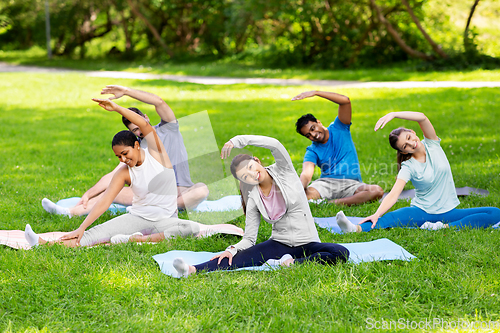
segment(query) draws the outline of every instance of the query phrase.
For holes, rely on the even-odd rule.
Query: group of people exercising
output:
[[[242,148],[249,145],[270,149],[276,163],[265,168],[256,157],[244,154],[233,157],[230,171],[239,182],[245,216],[245,231],[231,224],[208,225],[177,218],[178,209],[195,207],[208,196],[208,187],[202,183],[193,184],[190,178],[187,154],[175,115],[164,100],[153,94],[125,87],[113,85],[103,89],[101,94],[113,94],[109,99],[93,99],[102,109],[119,113],[129,130],[117,133],[112,140],[112,149],[120,161],[119,165],[85,193],[76,207],[64,208],[47,199],[42,199],[42,205],[48,212],[70,216],[89,214],[78,228],[55,242],[70,246],[89,246],[101,243],[158,241],[175,236],[193,236],[200,237],[217,233],[226,233],[244,236],[241,241],[228,247],[225,251],[206,262],[195,266],[189,265],[181,258],[174,259],[174,265],[180,276],[187,276],[198,271],[232,269],[269,263],[286,266],[305,261],[333,264],[349,259],[349,251],[339,244],[321,243],[309,206],[309,201],[321,199],[340,205],[356,205],[382,198],[384,191],[379,185],[363,184],[357,154],[350,132],[352,110],[349,98],[333,92],[308,91],[295,96],[292,101],[319,96],[338,105],[338,115],[327,128],[310,113],[300,117],[296,123],[296,131],[313,142],[306,150],[301,175],[297,175],[287,150],[277,139],[255,135],[238,135],[229,140],[222,149],[221,158],[228,158],[233,147]],[[459,203],[449,163],[431,122],[422,112],[390,112],[377,121],[375,131],[381,129],[394,118],[418,122],[425,138],[421,141],[415,131],[401,127],[392,131],[389,137],[390,145],[397,151],[399,172],[395,184],[374,214],[365,218],[358,224],[351,223],[340,210],[336,216],[338,224],[344,233],[369,231],[375,228],[416,227],[433,230],[452,227],[487,227],[500,221],[500,209],[495,207],[456,209]],[[112,101],[125,95],[154,106],[161,120],[155,127],[151,126],[148,117],[137,109],[122,107]],[[113,202],[128,205],[127,213],[87,230],[90,225],[109,208]],[[415,196],[410,206],[385,214],[395,203],[409,180],[415,186]],[[261,217],[272,226],[272,234],[269,240],[256,244]],[[26,225],[25,235],[31,246],[48,243]],[[321,177],[311,182],[316,165],[321,168]]]

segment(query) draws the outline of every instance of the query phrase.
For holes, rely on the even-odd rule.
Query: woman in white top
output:
[[[228,157],[233,147],[241,148],[251,145],[270,149],[275,159],[276,163],[268,167],[263,167],[257,159],[248,155],[238,155],[232,160],[231,169],[233,176],[246,186],[248,191],[242,190],[246,217],[245,234],[239,243],[229,246],[224,252],[207,262],[194,266],[187,265],[182,258],[175,258],[174,266],[182,277],[200,271],[227,270],[244,267],[261,265],[270,260],[269,263],[287,266],[295,262],[312,261],[317,261],[321,263],[330,263],[345,262],[349,256],[349,252],[343,245],[328,243],[321,243],[318,236],[317,231],[302,184],[294,168],[289,155],[284,146],[276,139],[264,136],[248,135],[241,135],[233,138],[222,147],[221,158]],[[272,224],[272,234],[269,240],[256,244],[261,217],[267,222]]]
[[[406,227],[419,227],[423,229],[435,230],[443,228],[454,227],[460,228],[464,227],[483,228],[490,226],[500,221],[500,209],[495,207],[485,207],[462,209],[454,208],[460,203],[457,196],[450,166],[446,156],[440,145],[440,141],[430,121],[423,113],[406,111],[407,112],[392,112],[379,119],[375,127],[375,132],[394,118],[417,121],[423,132],[424,140],[420,140],[414,131],[406,128],[400,128],[393,130],[389,136],[390,145],[398,152],[398,164],[400,168],[396,182],[391,191],[384,199],[375,214],[365,218],[357,226],[347,220],[342,212],[337,213],[337,221],[343,232],[354,232],[369,231],[375,228]],[[406,183],[411,180],[415,188],[415,197],[412,201],[411,207],[402,208],[384,215],[396,202]]]
[[[130,110],[120,106],[108,99],[92,99],[106,110],[117,112],[139,127],[148,145],[148,149],[142,149],[135,135],[129,131],[122,131],[116,134],[112,142],[112,148],[116,156],[125,164],[115,173],[109,186],[100,200],[92,209],[79,228],[61,238],[58,242],[70,247],[79,246],[89,246],[110,241],[114,243],[130,241],[157,241],[174,236],[204,236],[219,232],[242,235],[242,229],[230,224],[212,225],[208,226],[193,221],[177,219],[177,191],[175,174],[168,155],[154,128],[142,117]],[[128,209],[128,213],[96,226],[86,231],[91,224],[106,211],[125,184],[129,184],[134,194],[132,205]],[[32,231],[31,227],[27,224],[25,235],[31,246],[48,243]]]

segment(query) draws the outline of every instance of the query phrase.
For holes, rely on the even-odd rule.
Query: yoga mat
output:
[[[81,197],[72,197],[70,198],[62,199],[57,202],[56,204],[63,207],[68,208],[74,207],[79,201]],[[121,213],[125,213],[126,211],[126,206],[119,204],[112,203],[108,210],[114,214]]]
[[[485,196],[489,195],[489,191],[482,189],[475,188],[466,186],[467,187],[456,188],[457,197],[458,196],[467,196],[472,194],[476,194],[481,196]],[[406,190],[401,193],[398,198],[399,199],[410,199],[415,197],[415,190],[413,189],[409,189],[411,190]],[[388,193],[384,193],[382,200]]]
[[[338,225],[336,221],[336,217],[328,217],[322,218],[314,217],[314,220],[317,225],[321,227],[326,229],[335,234],[341,234],[343,233],[341,229]],[[363,218],[359,217],[355,217],[347,216],[347,219],[354,224],[359,224],[359,223]]]
[[[193,210],[197,212],[220,212],[224,211],[237,210],[242,208],[241,199],[240,195],[230,195],[220,199],[212,201],[206,200],[202,202],[195,208]]]
[[[218,212],[236,210],[240,209],[242,207],[241,200],[239,195],[230,195],[214,201],[206,200],[200,203],[197,207],[193,209],[196,212]],[[56,204],[63,207],[68,208],[74,207],[79,201],[81,197],[73,197],[59,200]],[[114,214],[121,213],[125,213],[127,206],[122,205],[113,203],[108,210]]]
[[[314,220],[318,226],[319,226],[326,229],[335,234],[341,234],[343,233],[336,221],[336,217],[330,217],[320,218],[314,217]],[[353,217],[347,216],[347,219],[354,224],[359,224],[359,222],[364,218],[358,217]],[[492,226],[492,227],[496,229],[500,229],[500,222],[496,224]]]
[[[30,249],[31,247],[27,241],[24,236],[25,232],[21,230],[0,230],[0,244],[8,246],[15,249]],[[49,232],[47,233],[42,233],[38,235],[46,240],[51,241],[56,240],[69,232]]]
[[[417,257],[408,252],[399,245],[386,238],[380,239],[368,242],[340,244],[347,248],[350,252],[349,262],[356,263],[389,260],[402,260],[409,261]],[[177,273],[172,263],[174,259],[180,257],[184,259],[187,264],[194,265],[202,263],[209,260],[214,256],[222,252],[213,253],[211,252],[199,252],[175,250],[153,256],[153,258],[158,264],[163,274],[178,278]],[[242,268],[234,270],[220,271],[218,272],[228,272],[246,270],[269,270],[277,268],[266,264],[261,266],[255,266]]]

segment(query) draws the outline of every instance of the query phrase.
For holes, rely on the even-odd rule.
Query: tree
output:
[[[475,46],[473,43],[472,39],[469,35],[469,29],[472,18],[476,8],[479,2],[479,0],[475,0],[470,10],[466,25],[463,36],[464,48],[466,52],[468,51],[475,50]]]

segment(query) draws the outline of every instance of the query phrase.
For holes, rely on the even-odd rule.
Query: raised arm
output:
[[[277,139],[265,136],[255,135],[239,135],[234,137],[227,142],[224,146],[221,151],[221,158],[225,158],[229,156],[230,152],[233,147],[239,148],[243,148],[248,145],[270,149],[273,156],[276,162],[279,167],[286,167],[290,168],[294,170],[292,161],[286,149]]]
[[[326,99],[339,105],[338,112],[338,117],[341,122],[347,125],[351,124],[352,114],[350,99],[346,96],[338,94],[333,92],[315,91],[308,91],[300,94],[292,98],[292,101],[300,100],[311,97],[318,96]]]
[[[419,112],[407,111],[401,111],[399,112],[391,112],[384,116],[379,119],[376,124],[374,130],[376,131],[384,127],[388,122],[395,118],[413,121],[417,121],[419,125],[422,130],[425,137],[432,140],[438,140],[436,133],[431,123],[424,113]]]
[[[120,162],[114,170],[107,174],[101,177],[99,181],[93,186],[84,193],[81,198],[77,205],[82,205],[86,210],[88,201],[93,198],[97,196],[106,190],[110,183],[114,175],[120,168],[125,163]]]
[[[101,94],[112,94],[115,96],[109,98],[110,100],[117,99],[125,95],[126,95],[147,104],[154,105],[157,113],[163,121],[168,122],[176,122],[176,118],[174,112],[169,106],[163,99],[156,95],[151,93],[122,86],[116,85],[108,85],[102,89]]]
[[[131,122],[137,125],[143,134],[148,144],[148,150],[152,156],[166,168],[172,168],[172,165],[161,140],[159,138],[153,127],[143,117],[128,109],[123,107],[108,99],[101,99],[93,98],[92,100],[98,103],[104,110],[116,112],[120,114]]]

